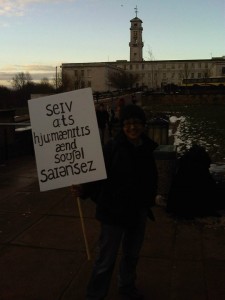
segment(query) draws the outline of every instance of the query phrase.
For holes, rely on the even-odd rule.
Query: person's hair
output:
[[[129,104],[125,106],[124,106],[121,111],[120,118],[120,123],[122,127],[124,122],[124,121],[133,118],[138,119],[143,122],[144,125],[146,122],[146,118],[145,113],[141,107],[133,104]]]
[[[191,148],[186,151],[180,159],[181,163],[182,164],[184,165],[185,164],[190,167],[191,166],[194,164],[200,166],[204,166],[208,168],[209,168],[211,163],[211,159],[209,155],[206,151],[205,147],[201,146],[197,144],[193,144]]]

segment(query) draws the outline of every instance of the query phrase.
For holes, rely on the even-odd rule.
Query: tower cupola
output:
[[[142,41],[142,33],[143,29],[142,24],[142,20],[137,17],[138,10],[137,9],[137,5],[135,8],[136,17],[130,20],[131,24],[130,31],[130,40],[129,44],[130,50],[130,61],[142,61],[143,59],[142,51],[144,44]]]

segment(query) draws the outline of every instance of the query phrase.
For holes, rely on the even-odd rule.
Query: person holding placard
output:
[[[107,173],[107,179],[72,187],[75,194],[81,198],[90,197],[96,202],[96,218],[101,222],[101,231],[99,241],[99,250],[96,258],[91,276],[87,287],[86,300],[102,300],[107,296],[110,285],[111,279],[120,245],[122,245],[122,254],[120,262],[118,281],[119,293],[131,299],[143,299],[143,295],[138,290],[135,285],[136,279],[136,269],[139,255],[144,239],[146,223],[148,217],[153,218],[151,208],[154,204],[155,197],[157,192],[157,182],[158,178],[156,164],[154,159],[153,152],[158,145],[155,142],[145,135],[145,129],[146,119],[144,111],[138,105],[128,105],[123,108],[120,117],[120,123],[121,129],[118,135],[114,139],[109,141],[103,148],[104,157]]]

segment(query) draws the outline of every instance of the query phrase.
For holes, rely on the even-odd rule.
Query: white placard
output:
[[[77,184],[94,181],[106,178],[106,173],[100,138],[91,88],[87,88],[30,100],[28,102],[32,131],[33,141],[37,167],[40,190],[43,191],[65,187],[73,184]]]

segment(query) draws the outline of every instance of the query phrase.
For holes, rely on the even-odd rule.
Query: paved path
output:
[[[92,267],[93,259],[88,262],[86,254],[77,205],[72,197],[68,188],[40,193],[38,183],[34,158],[30,155],[11,160],[6,164],[0,166],[0,300],[84,300],[85,287]],[[156,217],[156,222],[148,222],[147,231],[138,269],[138,287],[143,291],[146,300],[225,300],[225,225],[224,218],[211,218],[194,221],[176,221],[170,218],[166,213],[163,206],[156,206],[154,210]],[[94,218],[94,206],[89,200],[82,203],[89,244],[92,258],[94,257],[98,235],[98,224]],[[117,265],[114,274],[108,300],[115,300],[120,299],[117,294],[116,277]]]

